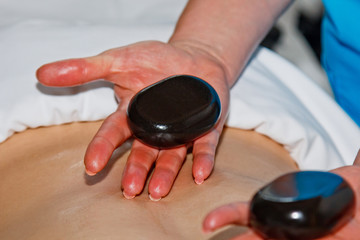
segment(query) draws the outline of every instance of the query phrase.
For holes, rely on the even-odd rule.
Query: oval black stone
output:
[[[335,174],[329,172],[313,171],[301,171],[283,175],[261,189],[255,194],[251,202],[250,209],[250,224],[254,230],[265,238],[278,239],[289,239],[293,240],[304,239],[312,239],[327,235],[342,226],[353,217],[355,204],[355,199],[354,194],[349,184],[341,177]]]
[[[185,144],[194,140],[209,131],[217,122],[220,116],[221,110],[221,106],[219,98],[214,88],[204,81],[196,77],[187,75],[177,75],[165,79],[147,87],[142,90],[135,95],[130,102],[127,111],[128,119],[128,123],[135,137],[144,143],[148,145],[160,148],[169,148]]]

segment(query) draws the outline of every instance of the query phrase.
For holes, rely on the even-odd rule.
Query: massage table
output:
[[[116,150],[111,161],[102,172],[93,177],[84,174],[83,159],[85,148],[105,117],[115,110],[117,106],[111,84],[100,81],[81,86],[65,88],[51,88],[40,85],[35,78],[35,71],[42,64],[61,59],[94,55],[107,49],[139,41],[151,39],[166,41],[172,32],[174,24],[186,1],[105,1],[101,3],[90,3],[84,0],[68,1],[38,0],[34,1],[0,1],[0,53],[1,74],[0,85],[0,172],[2,177],[0,185],[0,239],[154,239],[226,239],[246,230],[239,227],[233,227],[208,235],[201,232],[201,221],[211,209],[226,203],[249,200],[253,193],[263,185],[281,174],[299,169],[328,170],[352,163],[359,148],[360,130],[355,124],[325,91],[296,67],[272,51],[260,47],[254,54],[248,65],[231,91],[230,110],[223,136],[217,152],[215,168],[209,179],[199,186],[194,184],[191,174],[191,153],[182,168],[170,194],[159,202],[150,201],[145,188],[141,195],[132,200],[127,200],[122,196],[120,186],[122,170],[131,145],[131,140]]]

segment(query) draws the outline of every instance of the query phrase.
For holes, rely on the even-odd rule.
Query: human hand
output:
[[[163,150],[150,147],[134,139],[130,155],[123,172],[122,187],[124,196],[130,199],[142,192],[152,166],[156,162],[155,168],[150,180],[148,189],[150,198],[157,201],[168,194],[187,154],[187,147],[193,146],[193,176],[196,183],[200,184],[209,176],[213,168],[215,151],[227,115],[229,94],[229,86],[225,68],[222,65],[220,60],[204,47],[200,47],[195,44],[183,42],[178,42],[167,44],[155,41],[146,41],[106,51],[96,56],[86,58],[65,60],[47,64],[39,68],[37,72],[37,77],[42,84],[49,86],[71,86],[80,85],[98,79],[104,79],[114,83],[114,90],[119,101],[119,105],[116,112],[107,117],[89,145],[84,158],[86,172],[90,175],[94,175],[105,167],[115,149],[126,141],[132,134],[127,123],[126,111],[130,100],[138,91],[145,87],[172,75],[183,74],[193,75],[203,79],[213,86],[219,95],[222,107],[222,115],[216,126],[212,130],[189,145]]]
[[[360,205],[360,150],[352,166],[341,167],[331,171],[332,172],[341,176],[348,182],[354,191],[355,195],[355,215],[348,223],[336,231],[326,236],[318,239],[321,240],[342,239],[347,240],[358,239],[360,223],[360,213],[359,209]],[[243,226],[249,226],[249,212],[250,204],[247,202],[239,202],[222,206],[210,212],[205,218],[203,222],[203,230],[206,232],[210,232],[230,224],[235,224]],[[263,238],[250,228],[247,232],[234,238],[237,240],[261,240]]]

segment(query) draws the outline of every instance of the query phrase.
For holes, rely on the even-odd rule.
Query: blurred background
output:
[[[300,68],[302,70],[331,96],[333,96],[332,92],[325,73],[322,68],[320,62],[320,54],[321,50],[320,41],[320,35],[321,21],[323,13],[323,6],[321,0],[302,0],[300,1],[295,1],[279,19],[277,23],[268,35],[263,41],[262,45],[270,48],[284,57]]]

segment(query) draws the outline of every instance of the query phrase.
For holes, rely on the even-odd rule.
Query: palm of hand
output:
[[[114,88],[116,95],[120,101],[118,109],[106,119],[90,144],[85,155],[85,163],[87,174],[93,175],[102,170],[110,158],[114,150],[131,136],[131,132],[127,124],[126,111],[128,104],[133,95],[143,88],[171,75],[182,74],[195,75],[207,81],[215,88],[219,95],[222,104],[223,114],[217,126],[209,133],[194,141],[193,146],[194,161],[193,166],[193,175],[196,182],[200,183],[210,175],[213,167],[215,150],[225,119],[228,106],[228,100],[229,88],[226,83],[224,70],[216,59],[204,51],[184,45],[176,46],[153,41],[148,41],[106,51],[97,56],[81,59],[72,59],[48,64],[41,67],[37,73],[38,80],[46,85],[55,86],[70,86],[82,84],[97,79],[104,79],[114,83]],[[185,158],[187,150],[186,146],[164,150],[154,149],[135,140],[123,174],[122,185],[124,196],[128,198],[133,198],[142,191],[152,165],[156,160],[156,167],[149,183],[149,193],[151,198],[156,200],[168,194]]]

